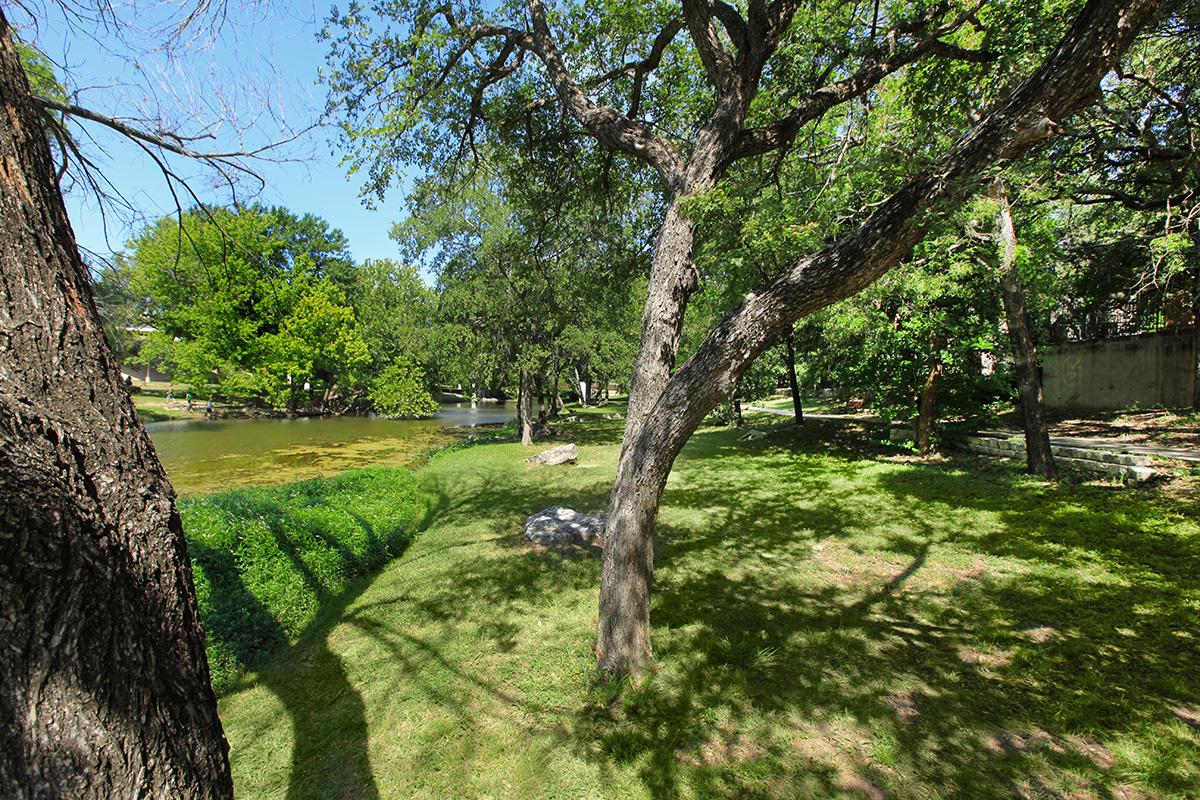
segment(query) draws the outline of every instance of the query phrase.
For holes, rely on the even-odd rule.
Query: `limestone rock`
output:
[[[565,507],[550,507],[527,518],[524,529],[524,535],[530,541],[540,545],[547,546],[570,544],[581,545],[602,545],[606,524],[606,514],[584,514]]]
[[[543,451],[527,459],[528,463],[547,465],[555,465],[567,463],[575,463],[578,459],[578,451],[575,444],[566,444]]]

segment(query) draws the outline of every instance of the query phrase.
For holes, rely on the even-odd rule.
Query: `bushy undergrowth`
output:
[[[188,542],[214,689],[219,693],[229,688],[243,672],[256,666],[266,656],[293,641],[314,618],[322,604],[336,598],[352,580],[375,569],[404,550],[426,514],[427,502],[411,471],[394,468],[373,468],[276,487],[232,491],[179,502]]]

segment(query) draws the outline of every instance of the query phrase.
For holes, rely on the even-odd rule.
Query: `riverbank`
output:
[[[220,701],[239,797],[873,797],[1008,797],[1024,793],[1183,798],[1200,779],[1194,668],[1200,657],[1195,621],[1200,602],[1200,523],[1195,505],[1145,490],[1036,482],[1011,467],[964,460],[923,463],[821,438],[819,430],[779,423],[758,441],[741,442],[733,429],[705,429],[687,445],[668,482],[660,519],[653,623],[658,672],[637,692],[590,686],[599,564],[596,551],[550,552],[525,546],[519,536],[524,516],[550,505],[603,509],[615,467],[622,421],[586,419],[561,428],[559,440],[581,445],[578,465],[542,469],[525,465],[529,450],[512,443],[470,447],[436,458],[414,475],[427,505],[416,541],[378,573],[320,597],[317,614],[298,637]],[[320,515],[324,500],[304,512]]]
[[[371,466],[419,467],[431,452],[474,435],[486,435],[510,420],[511,412],[502,408],[479,408],[444,406],[435,418],[424,420],[394,420],[363,416],[309,417],[286,419],[191,419],[148,423],[146,427],[176,491],[187,497],[246,487],[284,484]]]
[[[411,470],[379,467],[277,487],[230,491],[204,498],[182,498],[179,508],[187,538],[201,616],[206,634],[206,650],[214,689],[219,693],[234,685],[244,672],[291,642],[312,622],[321,606],[342,594],[352,582],[402,553],[422,525],[427,512],[426,499]]]

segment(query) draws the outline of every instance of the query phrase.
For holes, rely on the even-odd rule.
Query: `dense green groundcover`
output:
[[[404,550],[426,514],[427,502],[411,471],[395,468],[370,468],[278,487],[230,491],[196,499],[183,499],[179,504],[192,562],[213,685],[218,694],[232,686],[245,670],[257,666],[266,656],[289,643],[313,620],[322,604],[341,594],[354,579],[374,570]]]
[[[371,520],[380,542],[400,515],[422,522],[412,546],[374,575],[317,593],[295,572],[300,611],[275,638],[302,632],[219,700],[239,798],[821,798],[1194,798],[1200,781],[1200,695],[1200,514],[1194,501],[1117,485],[1038,482],[1007,466],[967,458],[921,463],[905,454],[838,440],[838,429],[756,421],[769,435],[743,443],[737,430],[703,430],[688,443],[668,482],[660,519],[653,621],[658,672],[637,689],[592,683],[599,552],[555,552],[526,547],[520,534],[523,516],[550,505],[602,510],[615,468],[622,422],[592,420],[560,427],[560,437],[580,444],[579,464],[541,469],[524,463],[530,451],[512,442],[446,453],[415,473],[374,471],[296,487],[226,496],[240,519],[272,519],[292,544],[329,529],[365,530],[352,515]],[[266,522],[251,526],[269,553],[280,539]],[[351,562],[337,545],[314,550],[334,567]],[[414,477],[430,504],[418,512]],[[268,497],[284,502],[286,513],[263,508]]]

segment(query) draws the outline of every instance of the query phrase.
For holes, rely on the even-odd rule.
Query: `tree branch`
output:
[[[804,124],[817,118],[832,108],[852,98],[863,95],[899,69],[927,55],[933,55],[978,63],[993,61],[997,55],[988,51],[969,50],[944,42],[940,38],[957,29],[968,21],[968,15],[963,15],[951,22],[933,29],[923,40],[903,51],[895,51],[894,46],[899,35],[919,32],[927,29],[946,8],[942,3],[917,20],[896,25],[885,37],[888,47],[877,47],[873,56],[849,77],[826,85],[814,91],[801,101],[786,115],[768,125],[742,130],[729,162],[787,147]]]
[[[627,154],[646,162],[656,169],[666,184],[674,190],[680,186],[683,178],[683,160],[669,143],[654,134],[645,124],[630,118],[611,106],[598,104],[591,100],[570,73],[554,42],[546,17],[545,9],[541,0],[527,0],[533,27],[528,36],[531,50],[536,53],[544,65],[558,97],[571,115],[578,121],[603,145]]]
[[[702,418],[735,388],[737,380],[759,354],[803,316],[862,290],[906,257],[922,237],[929,222],[925,213],[935,206],[970,195],[973,177],[989,167],[1010,161],[1056,129],[1048,117],[1075,113],[1096,99],[1100,82],[1157,9],[1157,0],[1090,0],[1062,41],[1037,70],[981,120],[934,167],[896,192],[855,230],[810,256],[804,258],[745,299],[711,332],[692,357],[673,376],[625,452],[629,458],[669,464]]]
[[[120,120],[74,104],[59,101],[31,94],[30,98],[33,103],[43,108],[57,111],[70,116],[91,121],[109,128],[133,140],[149,144],[180,156],[203,161],[227,161],[239,158],[252,158],[296,140],[316,125],[311,125],[284,139],[244,151],[210,152],[197,151],[183,145],[183,141],[190,141],[189,137],[160,132],[154,133],[141,129]]]
[[[733,59],[724,48],[712,23],[712,14],[706,0],[682,0],[682,7],[687,26],[709,80],[718,93],[725,94],[732,88],[736,76]],[[731,8],[726,7],[725,16],[737,16],[738,23],[742,23],[739,15]]]

